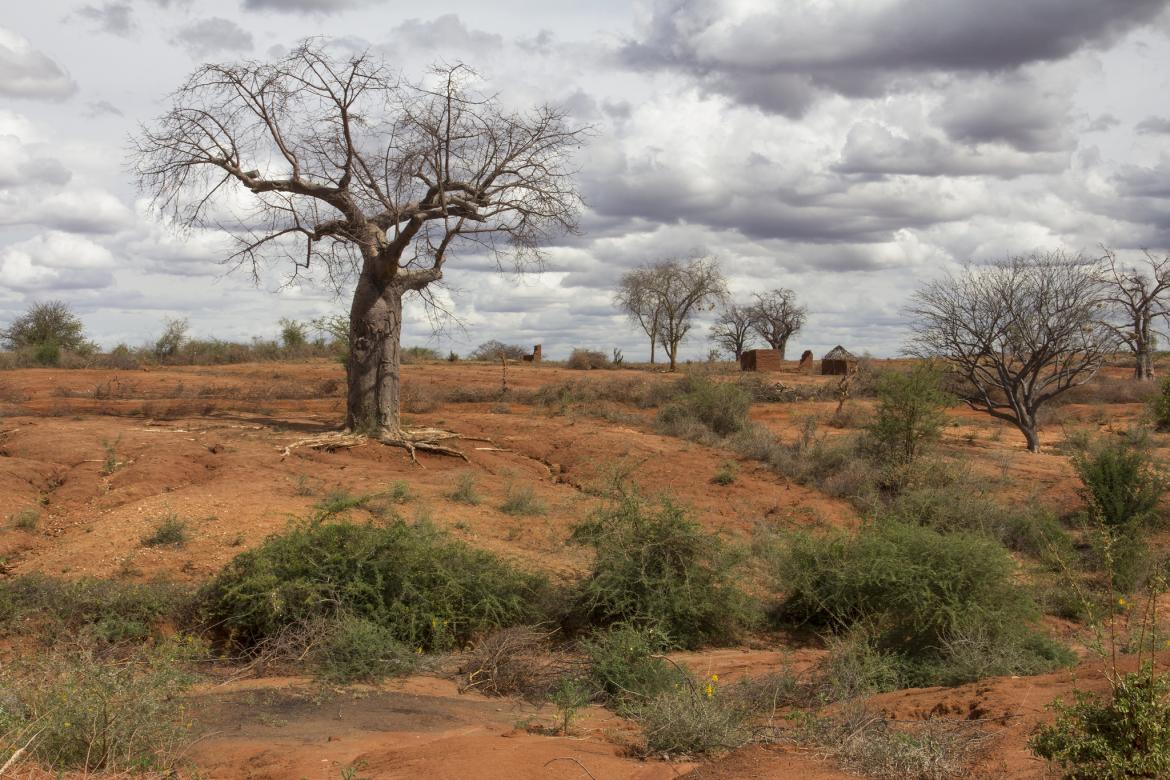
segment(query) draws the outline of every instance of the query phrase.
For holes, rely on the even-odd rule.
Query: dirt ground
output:
[[[343,415],[344,374],[338,364],[321,361],[125,371],[23,370],[0,373],[0,521],[28,508],[41,512],[34,531],[0,525],[0,572],[203,582],[239,553],[303,515],[331,489],[373,493],[403,481],[411,496],[399,509],[406,517],[426,517],[451,534],[523,565],[558,575],[578,573],[588,564],[586,551],[564,543],[571,525],[598,506],[606,486],[620,474],[649,494],[662,493],[690,506],[704,525],[742,543],[766,527],[849,526],[859,520],[849,503],[791,483],[755,463],[739,459],[735,483],[719,486],[710,479],[734,454],[655,434],[632,408],[619,423],[584,414],[559,414],[510,400],[448,401],[451,387],[489,395],[501,385],[498,365],[436,363],[404,367],[410,421],[484,439],[460,444],[470,461],[423,455],[418,466],[403,451],[373,444],[327,453],[289,444],[335,428]],[[592,710],[575,737],[551,737],[527,732],[516,723],[549,716],[531,705],[459,692],[448,678],[417,676],[378,687],[324,693],[304,679],[264,678],[205,685],[193,694],[203,736],[188,753],[201,778],[337,778],[354,766],[368,778],[762,778],[846,778],[827,758],[790,746],[748,748],[702,766],[633,758],[626,747],[632,726],[601,709]],[[1023,679],[992,679],[956,688],[901,691],[875,698],[874,704],[894,717],[978,719],[999,736],[974,776],[1040,778],[1049,775],[1024,744],[1054,697],[1103,683],[1099,664],[1088,659],[1074,670]],[[955,408],[943,445],[1010,498],[1072,509],[1079,502],[1068,458],[1059,453],[1060,424],[1045,431],[1045,453],[1029,455],[1018,432],[984,415]],[[679,654],[694,670],[731,679],[813,664],[821,651],[758,640],[748,647]],[[637,370],[580,373],[553,366],[515,366],[506,377],[513,394],[565,380],[666,377]],[[836,404],[824,401],[754,405],[752,416],[784,436],[794,436],[808,415],[828,416]],[[1123,425],[1141,413],[1141,403],[1062,406],[1062,422],[1088,429]],[[142,546],[141,539],[171,514],[186,521],[192,538],[180,548]],[[509,488],[531,487],[548,510],[540,517],[512,517],[498,510]],[[485,500],[476,507],[447,499],[461,473],[471,471]],[[836,382],[789,371],[768,377],[792,385]]]

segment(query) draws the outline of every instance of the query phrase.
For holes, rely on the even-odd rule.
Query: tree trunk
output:
[[[678,342],[675,342],[668,345],[669,365],[669,369],[672,373],[676,370],[677,356]]]
[[[400,408],[400,347],[403,289],[392,283],[386,286],[379,285],[363,273],[358,282],[351,309],[349,347],[347,370],[347,408],[346,427],[352,431],[393,438],[401,435]]]
[[[778,341],[776,348],[779,354],[779,358],[782,362],[785,358],[786,346],[788,338],[789,337],[785,336]]]
[[[1020,419],[1017,423],[1017,425],[1026,438],[1027,446],[1028,451],[1032,453],[1040,453],[1040,443],[1035,420]]]
[[[653,337],[651,337],[650,342],[651,346],[650,355],[650,363],[653,364],[655,363],[656,353],[656,339]]]
[[[1153,340],[1151,332],[1151,324],[1148,316],[1140,319],[1135,330],[1134,347],[1136,363],[1134,376],[1137,381],[1152,381],[1154,377],[1153,356]]]

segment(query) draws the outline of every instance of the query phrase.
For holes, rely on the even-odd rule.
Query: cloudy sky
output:
[[[517,278],[467,256],[450,261],[443,298],[461,321],[435,336],[421,304],[409,304],[406,342],[465,352],[487,338],[544,345],[557,358],[573,346],[622,347],[630,358],[643,359],[648,348],[609,302],[621,271],[667,255],[702,251],[718,255],[737,299],[774,287],[792,287],[809,307],[809,323],[789,347],[821,352],[837,343],[879,355],[897,354],[904,334],[898,311],[918,282],[969,262],[1038,249],[1170,250],[1170,0],[682,0],[570,3],[524,0],[405,2],[398,0],[42,0],[10,4],[0,24],[0,324],[37,299],[71,302],[102,345],[146,343],[159,333],[165,317],[187,316],[196,335],[238,339],[275,334],[279,317],[303,319],[348,309],[325,282],[288,284],[288,269],[274,264],[257,284],[219,264],[227,246],[214,232],[178,236],[152,217],[127,168],[128,136],[164,111],[167,96],[199,62],[276,57],[306,35],[324,35],[346,49],[371,48],[409,77],[437,61],[469,63],[511,104],[557,103],[595,130],[576,165],[586,202],[581,233],[547,248],[547,270]],[[682,351],[699,358],[708,350],[704,328]]]

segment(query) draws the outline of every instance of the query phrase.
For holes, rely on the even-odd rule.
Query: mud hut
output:
[[[779,350],[771,349],[758,349],[754,350],[747,350],[742,353],[740,359],[740,366],[742,371],[764,372],[775,371],[780,371],[782,367]]]
[[[856,370],[858,363],[858,358],[839,344],[823,357],[821,363],[821,375],[846,375]]]

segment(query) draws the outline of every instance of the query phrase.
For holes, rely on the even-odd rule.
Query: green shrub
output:
[[[877,451],[902,463],[912,463],[926,445],[938,438],[946,419],[943,409],[951,402],[950,396],[941,389],[941,374],[930,365],[918,364],[909,372],[885,372],[878,378],[876,391],[878,399],[875,421],[867,428],[869,436]]]
[[[303,522],[267,539],[261,547],[240,554],[202,591],[205,618],[245,647],[276,634],[284,627],[344,614],[368,620],[387,629],[395,640],[423,650],[444,650],[459,646],[482,632],[509,625],[540,622],[544,617],[548,584],[543,577],[519,571],[492,555],[453,540],[426,523],[407,524],[399,520],[383,527],[347,523]]]
[[[606,631],[597,632],[582,642],[582,648],[589,661],[590,676],[596,686],[616,709],[623,712],[633,705],[648,701],[659,694],[688,682],[688,676],[660,656],[670,648],[671,642],[663,633],[653,628],[630,625],[618,625]]]
[[[1073,558],[1073,544],[1071,538],[1054,514],[1037,506],[1009,507],[989,498],[968,482],[961,480],[951,485],[940,487],[914,487],[901,492],[877,511],[878,519],[923,525],[944,533],[963,532],[985,534],[1012,550],[1045,560],[1060,559],[1067,562]]]
[[[710,482],[723,486],[728,486],[735,483],[738,466],[734,461],[726,461],[720,467],[712,478]]]
[[[195,644],[166,642],[156,648],[144,648],[129,658],[110,659],[86,650],[28,655],[0,670],[0,755],[8,756],[33,736],[29,753],[34,760],[52,770],[166,771],[181,758],[181,749],[189,739],[188,722],[181,693],[194,681],[182,664],[200,649]]]
[[[1149,408],[1156,430],[1163,432],[1170,431],[1170,377],[1166,377],[1161,381],[1158,394],[1149,400]]]
[[[1038,616],[1038,609],[1028,593],[1013,581],[1015,564],[1003,548],[985,538],[964,533],[942,534],[924,527],[897,522],[884,522],[865,526],[855,538],[836,533],[822,537],[799,534],[792,536],[779,562],[779,587],[788,595],[775,614],[782,619],[843,633],[860,626],[870,633],[877,648],[904,658],[903,679],[908,683],[959,682],[963,673],[955,664],[954,644],[975,636],[984,647],[995,648],[1002,667],[997,673],[1032,673],[1071,659],[1067,652],[1040,642],[1027,626]]]
[[[1059,765],[1065,777],[1081,780],[1113,780],[1121,778],[1153,778],[1170,776],[1170,674],[1156,673],[1148,665],[1140,671],[1123,675],[1116,682],[1110,695],[1105,699],[1076,690],[1073,704],[1067,705],[1058,699],[1049,706],[1056,714],[1055,722],[1040,727],[1028,743],[1034,753]]]
[[[0,633],[30,633],[44,636],[82,632],[96,639],[112,643],[149,638],[158,624],[183,612],[189,600],[187,592],[176,586],[164,584],[140,584],[98,579],[61,580],[38,575],[27,575],[0,581]]]
[[[1169,485],[1159,472],[1144,441],[1132,435],[1123,438],[1119,437],[1083,450],[1073,457],[1073,464],[1083,485],[1082,494],[1091,512],[1107,526],[1114,527],[1151,523],[1156,517],[1157,505]]]
[[[591,573],[579,587],[572,610],[572,620],[596,627],[628,622],[658,628],[681,646],[691,648],[706,644],[728,644],[736,639],[750,620],[746,597],[734,584],[732,573],[735,560],[718,536],[705,532],[683,509],[664,499],[655,510],[646,505],[635,495],[626,495],[610,506],[597,511],[573,528],[570,541],[594,548],[595,555]]]
[[[686,393],[660,408],[656,420],[657,428],[670,435],[682,435],[691,439],[689,432],[692,426],[698,425],[717,436],[724,437],[739,432],[747,426],[751,397],[743,388],[731,383],[717,383],[697,375],[691,375],[686,380],[688,389]]]
[[[562,735],[568,735],[573,721],[577,716],[581,708],[588,705],[591,697],[589,689],[578,680],[565,676],[552,691],[550,695],[550,700],[558,710],[557,715],[559,731]]]
[[[186,521],[182,520],[174,513],[170,513],[157,521],[153,529],[141,539],[142,546],[153,547],[165,546],[180,547],[185,545],[190,536]]]
[[[322,625],[323,632],[313,658],[319,676],[329,681],[345,684],[355,682],[377,682],[389,677],[407,674],[417,667],[417,656],[412,649],[395,639],[390,629],[370,620],[350,615],[343,615]]]

